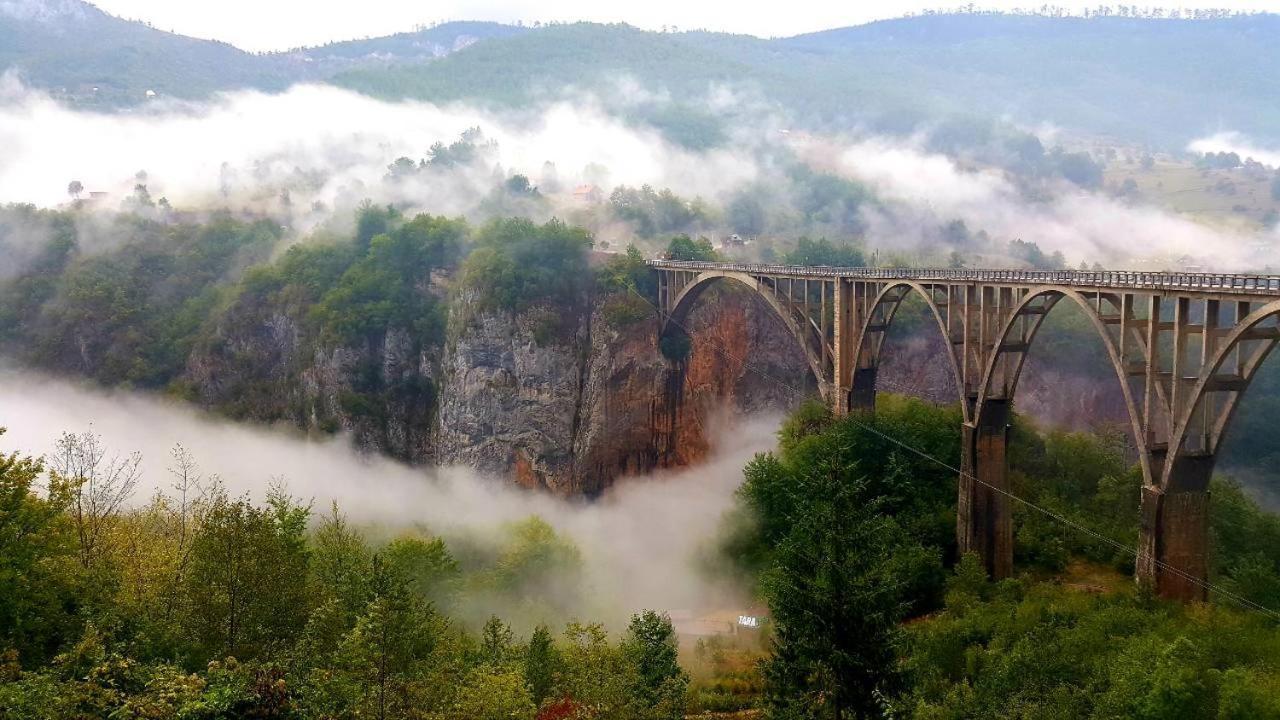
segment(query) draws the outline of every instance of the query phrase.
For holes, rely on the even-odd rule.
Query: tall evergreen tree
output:
[[[558,659],[551,634],[546,625],[537,625],[526,648],[524,668],[525,679],[535,705],[540,707],[546,698],[551,695]]]

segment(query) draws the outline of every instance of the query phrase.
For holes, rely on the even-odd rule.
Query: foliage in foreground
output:
[[[1211,606],[1183,607],[1128,594],[1093,594],[1051,583],[1032,584],[1015,579],[994,585],[987,582],[977,561],[962,563],[950,585],[945,613],[908,627],[902,648],[903,668],[911,689],[893,702],[898,715],[928,719],[992,717],[1041,718],[1135,718],[1153,720],[1175,718],[1280,718],[1280,630],[1261,615]]]
[[[893,661],[902,619],[936,604],[941,593],[943,556],[949,553],[950,532],[946,514],[954,481],[947,472],[868,430],[867,426],[947,458],[954,452],[955,413],[916,402],[889,402],[874,420],[834,420],[823,406],[807,406],[794,415],[782,431],[779,453],[759,455],[747,468],[741,495],[754,525],[754,545],[749,542],[737,551],[759,563],[762,592],[772,612],[773,654],[764,664],[765,698],[772,717],[870,717],[901,683]]]
[[[1185,607],[1134,594],[1130,566],[1111,546],[1077,535],[1034,511],[1017,514],[1020,579],[991,584],[976,557],[959,558],[952,578],[943,583],[942,562],[954,562],[954,479],[950,469],[903,448],[890,437],[955,466],[957,412],[910,400],[883,396],[874,417],[833,418],[821,405],[801,407],[783,427],[778,453],[760,455],[747,467],[737,534],[729,552],[756,572],[773,616],[772,654],[762,662],[764,702],[770,718],[978,717],[1217,718],[1280,717],[1280,629],[1264,614],[1242,611],[1231,604]],[[1014,491],[1132,545],[1136,538],[1137,486],[1115,435],[1059,432],[1035,434],[1023,423],[1015,433]],[[1219,581],[1230,590],[1269,605],[1275,585],[1276,521],[1227,481],[1216,481],[1212,536]],[[1069,564],[1085,567],[1105,585],[1034,580],[1039,576],[1060,577]]]
[[[491,560],[461,566],[441,540],[413,534],[375,545],[348,524],[336,507],[312,524],[312,510],[275,488],[264,505],[227,494],[218,484],[202,479],[188,453],[174,452],[175,491],[134,510],[122,505],[136,478],[129,461],[108,461],[93,436],[65,436],[47,474],[47,491],[38,491],[46,473],[42,463],[13,454],[0,457],[0,718],[418,718],[470,720],[554,717],[674,720],[684,716],[688,679],[677,662],[675,632],[668,617],[649,611],[635,615],[622,639],[612,638],[601,625],[570,623],[558,639],[541,623],[524,639],[495,615],[480,625],[471,616],[483,598],[523,609],[519,620],[566,614],[546,588],[573,575],[579,560],[577,549],[536,517],[509,528],[505,545],[474,549]]]

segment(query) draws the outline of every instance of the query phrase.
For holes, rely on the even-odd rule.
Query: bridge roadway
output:
[[[753,290],[779,315],[800,345],[823,396],[837,414],[874,411],[876,376],[888,330],[905,300],[915,298],[935,321],[949,349],[941,361],[949,363],[963,415],[961,476],[959,482],[957,537],[961,552],[978,552],[994,578],[1012,573],[1012,528],[1006,453],[1010,407],[1025,360],[1048,313],[1064,299],[1084,313],[1119,381],[1144,477],[1137,576],[1163,596],[1188,600],[1205,599],[1208,564],[1208,487],[1218,449],[1242,397],[1263,361],[1280,340],[1280,276],[1176,272],[846,268],[653,260],[648,262],[657,274],[663,333],[682,332],[685,317],[704,291],[717,282],[733,282]]]

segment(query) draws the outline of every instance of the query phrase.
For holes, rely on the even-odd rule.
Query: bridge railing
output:
[[[881,268],[785,265],[691,261],[649,260],[648,265],[657,268],[700,271],[715,270],[739,272],[750,274],[804,277],[871,279],[896,279],[930,281],[988,282],[1183,291],[1193,291],[1280,296],[1280,276],[1183,272],[1154,272],[1111,270],[1094,271],[1044,270]]]

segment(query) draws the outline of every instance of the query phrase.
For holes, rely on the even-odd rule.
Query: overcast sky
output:
[[[198,37],[220,39],[249,50],[275,50],[360,37],[384,35],[447,20],[490,20],[506,22],[571,21],[625,22],[651,30],[673,25],[681,29],[708,29],[752,34],[764,37],[790,35],[902,15],[952,3],[914,0],[797,0],[757,3],[741,0],[638,0],[630,3],[611,0],[363,0],[359,2],[332,2],[328,0],[95,0],[99,7],[118,16],[149,21],[156,27]],[[1213,0],[1203,5],[1246,10],[1280,10],[1280,0]],[[1004,9],[1041,4],[1022,0],[990,0],[981,6]],[[1058,5],[1075,8],[1098,6],[1103,0],[1084,2],[1066,0]]]

